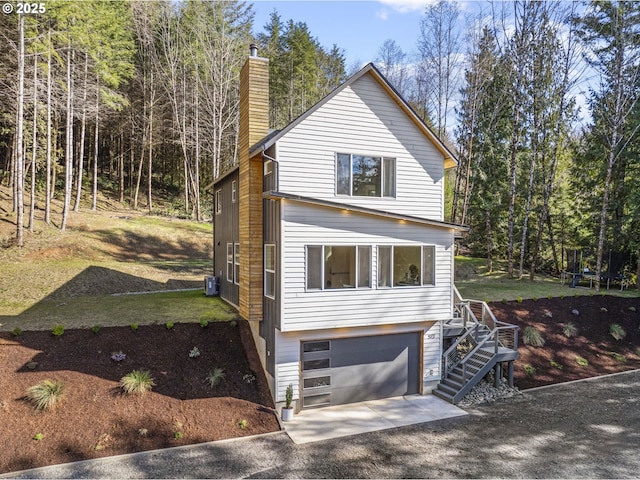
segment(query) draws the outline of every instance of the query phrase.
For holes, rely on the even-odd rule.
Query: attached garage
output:
[[[301,342],[301,386],[302,408],[344,404],[411,394],[420,393],[421,363],[421,333],[416,331],[408,333],[308,341]]]

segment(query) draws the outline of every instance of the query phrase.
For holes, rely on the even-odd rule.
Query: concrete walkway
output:
[[[293,421],[284,423],[285,430],[294,443],[301,444],[316,442],[353,435],[433,421],[459,416],[467,415],[467,412],[432,395],[412,395],[317,409],[304,410],[295,415]]]
[[[299,445],[294,444],[285,432],[266,435],[61,465],[5,475],[20,478],[345,478],[638,478],[640,464],[640,370],[536,390],[512,399],[469,409],[468,415]]]

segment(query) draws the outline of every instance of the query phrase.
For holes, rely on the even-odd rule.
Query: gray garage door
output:
[[[410,394],[419,393],[420,363],[420,333],[410,333],[302,342],[302,408],[343,404]]]

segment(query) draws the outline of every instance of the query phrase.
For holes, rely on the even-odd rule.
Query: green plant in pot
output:
[[[292,384],[289,384],[286,389],[285,394],[285,405],[282,409],[281,417],[283,421],[287,422],[292,420],[294,411],[293,406],[293,388]]]

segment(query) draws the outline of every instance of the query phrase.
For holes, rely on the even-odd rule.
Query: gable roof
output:
[[[339,93],[365,75],[370,74],[403,111],[407,116],[431,142],[444,157],[445,169],[457,166],[458,162],[455,156],[422,119],[417,114],[398,92],[374,65],[373,63],[369,63],[359,71],[330,93],[308,110],[297,118],[283,129],[271,133],[259,142],[250,148],[250,157],[252,157],[261,150],[265,150],[273,145],[288,132],[299,124]]]

